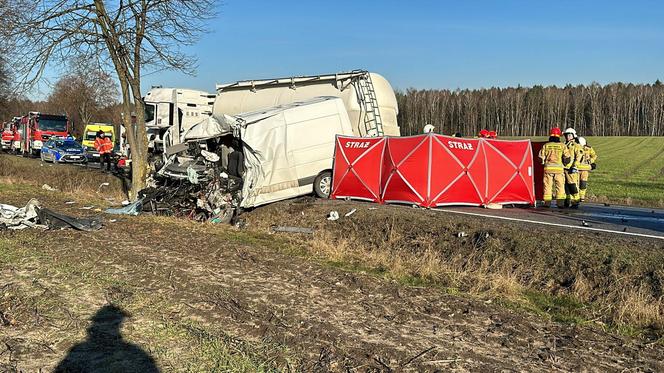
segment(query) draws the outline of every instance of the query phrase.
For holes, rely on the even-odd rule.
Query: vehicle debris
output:
[[[10,229],[23,229],[28,228],[55,229],[72,228],[84,231],[94,231],[102,228],[102,223],[100,219],[96,218],[77,218],[55,212],[46,208],[42,208],[38,200],[32,199],[22,208],[18,208],[14,206],[5,204],[0,204],[0,224]]]
[[[97,190],[97,193],[100,193],[101,189],[105,186],[109,186],[110,184],[108,182],[104,182],[100,184]]]
[[[339,219],[339,213],[336,211],[332,211],[328,214],[327,219],[327,220],[331,221],[335,221]]]
[[[10,229],[21,229],[34,227],[45,228],[47,227],[39,225],[38,218],[39,201],[35,199],[31,199],[22,209],[11,205],[4,204],[0,204],[0,223]]]
[[[353,209],[344,215],[344,217],[349,217],[354,214],[357,210],[358,209],[353,208]]]
[[[270,228],[272,232],[279,233],[277,232],[290,233],[314,234],[314,231],[312,228],[301,227],[283,226],[271,226]]]
[[[42,187],[43,190],[52,191],[57,191],[59,190],[47,184],[43,184]]]

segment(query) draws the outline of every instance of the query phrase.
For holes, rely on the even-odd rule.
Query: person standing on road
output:
[[[111,156],[113,145],[110,138],[106,137],[103,131],[98,131],[94,144],[95,149],[99,152],[100,156],[100,169],[104,170],[103,169],[103,165],[106,161],[106,171],[111,171]]]
[[[584,137],[578,137],[578,141],[579,145],[583,148],[583,155],[579,164],[579,192],[580,202],[584,202],[586,194],[587,188],[588,183],[589,173],[596,168],[597,155],[594,149],[589,145]]]
[[[564,169],[571,161],[571,157],[568,149],[560,140],[561,132],[560,128],[556,127],[550,130],[549,140],[541,149],[539,153],[539,158],[544,166],[543,187],[543,193],[544,207],[550,207],[554,192],[554,188],[558,208],[563,208],[566,196],[565,189],[565,180]]]
[[[576,131],[572,128],[567,128],[564,133],[566,144],[565,144],[570,153],[571,158],[571,162],[568,167],[565,168],[565,180],[566,194],[565,207],[578,208],[580,199],[579,192],[579,175],[578,171],[579,165],[583,156],[583,149],[576,141],[577,136]]]

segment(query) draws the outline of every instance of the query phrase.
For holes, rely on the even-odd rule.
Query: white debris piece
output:
[[[220,160],[220,156],[217,154],[209,151],[203,150],[201,150],[201,154],[207,161],[212,162],[217,162]]]
[[[99,193],[102,187],[111,185],[107,182],[103,182],[105,183],[101,183],[98,188],[97,191],[97,193]]]
[[[52,191],[57,191],[57,189],[52,187],[51,186],[47,184],[43,184],[42,187],[43,190]]]
[[[343,216],[348,217],[349,217],[355,213],[358,210],[354,208]]]
[[[334,221],[338,220],[339,218],[339,213],[336,211],[331,211],[328,215],[327,220]]]
[[[39,201],[35,199],[31,199],[24,208],[18,208],[12,205],[0,204],[0,223],[5,225],[10,229],[22,229],[30,227],[42,227],[37,224],[38,215],[37,211],[40,206]]]

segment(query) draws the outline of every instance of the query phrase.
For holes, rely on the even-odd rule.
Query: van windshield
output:
[[[87,131],[85,135],[85,140],[90,141],[95,141],[96,139],[97,132],[95,131]],[[112,139],[113,138],[113,134],[110,132],[105,132],[105,137],[111,138]]]

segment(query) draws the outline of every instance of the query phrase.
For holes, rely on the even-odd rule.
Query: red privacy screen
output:
[[[535,201],[533,178],[533,156],[530,140],[511,141],[480,139],[464,139],[431,134],[406,137],[360,138],[356,137],[337,136],[334,157],[332,198],[352,198],[384,203],[405,203],[428,207],[452,205],[470,205],[479,206],[491,203],[504,204],[512,203],[533,205]]]

